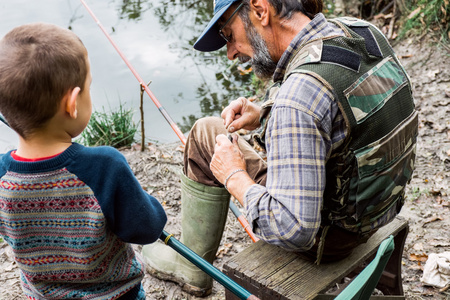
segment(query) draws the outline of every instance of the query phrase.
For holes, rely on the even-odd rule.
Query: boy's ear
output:
[[[76,119],[77,117],[77,98],[80,92],[80,87],[75,87],[75,88],[68,92],[66,96],[67,98],[65,105],[65,109],[71,118]]]

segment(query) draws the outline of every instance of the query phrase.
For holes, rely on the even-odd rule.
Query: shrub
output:
[[[92,115],[88,125],[81,135],[81,143],[87,146],[96,146],[105,145],[115,147],[115,148],[128,147],[135,141],[134,138],[138,126],[133,123],[133,114],[131,109],[127,110],[120,103],[119,110],[106,113],[103,107],[103,112],[94,112]]]

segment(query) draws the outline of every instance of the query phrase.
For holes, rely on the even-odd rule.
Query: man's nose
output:
[[[227,56],[229,60],[233,60],[237,58],[239,53],[234,45],[234,43],[231,43],[227,42]]]

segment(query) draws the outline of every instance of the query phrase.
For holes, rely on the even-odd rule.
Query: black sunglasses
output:
[[[231,35],[227,36],[225,36],[225,35],[222,30],[223,30],[224,27],[230,22],[233,17],[243,5],[244,3],[245,2],[241,2],[241,3],[235,10],[227,20],[219,29],[219,34],[227,43],[231,43]]]

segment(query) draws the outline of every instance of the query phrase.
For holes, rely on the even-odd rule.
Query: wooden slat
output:
[[[390,295],[386,296],[372,296],[371,295],[370,300],[404,300],[405,298],[405,296],[399,296]],[[322,295],[318,295],[314,300],[332,300],[337,296],[333,295],[330,295],[320,294]]]
[[[270,294],[273,299],[312,299],[319,294],[323,294],[334,284],[339,281],[376,252],[380,243],[390,235],[396,236],[398,232],[407,227],[407,222],[398,217],[389,224],[381,228],[370,238],[368,242],[357,247],[350,256],[340,261],[332,263],[324,263],[319,266],[310,261],[303,259],[297,254],[286,251],[282,248],[259,241],[233,257],[224,265],[224,273],[256,295]]]

